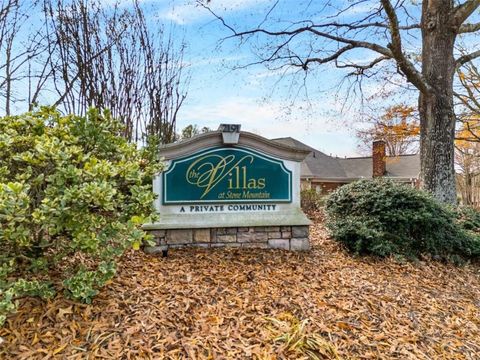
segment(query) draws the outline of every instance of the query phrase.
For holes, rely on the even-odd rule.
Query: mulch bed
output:
[[[480,268],[476,265],[460,267],[429,261],[403,263],[390,259],[356,258],[349,255],[335,242],[329,239],[319,222],[311,228],[313,250],[305,254],[281,251],[238,249],[191,249],[171,251],[168,258],[150,256],[138,251],[127,254],[119,269],[119,274],[100,294],[91,305],[78,304],[59,297],[48,303],[35,299],[23,300],[19,310],[0,331],[0,358],[27,359],[45,358],[80,359],[90,358],[123,359],[149,358],[162,359],[291,359],[306,358],[275,340],[272,319],[294,318],[308,321],[303,332],[321,337],[336,350],[339,358],[428,359],[480,359]]]

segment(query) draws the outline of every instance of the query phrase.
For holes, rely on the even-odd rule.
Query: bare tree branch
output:
[[[466,63],[469,62],[474,59],[480,57],[480,50],[477,50],[477,51],[467,54],[464,55],[455,60],[456,67],[457,69]]]
[[[276,31],[263,28],[257,28],[245,31],[238,31],[232,26],[227,23],[224,18],[212,11],[208,6],[200,4],[205,8],[223,24],[227,28],[233,33],[224,39],[234,38],[238,38],[242,39],[249,36],[257,34],[263,34],[272,37],[287,37],[287,40],[278,45],[274,51],[267,57],[256,63],[267,63],[273,60],[290,60],[290,65],[300,67],[307,71],[309,63],[314,63],[323,64],[337,59],[343,54],[354,49],[362,48],[374,51],[382,55],[382,61],[388,58],[396,60],[401,70],[410,82],[414,85],[422,92],[426,93],[431,89],[420,73],[410,61],[404,55],[402,49],[400,35],[400,30],[408,30],[421,28],[419,24],[400,26],[393,7],[388,0],[380,1],[389,18],[390,24],[381,23],[377,21],[365,23],[351,23],[331,22],[320,24],[316,24],[308,20],[300,22],[303,25],[295,28]],[[296,37],[307,33],[347,45],[340,48],[331,55],[323,57],[311,57],[307,56],[302,59],[299,55],[293,54],[286,56],[277,56],[280,51]],[[338,34],[334,31],[324,31],[321,29],[332,29],[344,28],[348,31],[369,28],[375,28],[390,29],[392,43],[387,47],[367,41],[352,39]],[[375,61],[372,66],[378,63]],[[361,66],[357,68],[361,70]]]
[[[303,61],[299,58],[300,63],[299,65],[293,64],[291,65],[302,67],[303,71],[308,69],[308,64],[314,62],[320,64],[328,63],[329,62],[336,59],[342,54],[354,48],[354,46],[350,44],[340,49],[330,56],[328,56],[324,58],[314,58],[316,57],[308,58]]]
[[[397,72],[407,79],[419,92],[418,106],[420,117],[421,180],[425,189],[431,191],[438,200],[449,203],[456,202],[454,155],[455,112],[453,106],[453,77],[455,68],[480,55],[477,51],[464,55],[455,61],[454,54],[459,32],[473,32],[480,29],[475,23],[461,26],[480,5],[480,0],[426,0],[421,2],[405,0],[355,0],[344,2],[326,0],[310,13],[305,12],[305,20],[298,20],[299,13],[287,14],[285,18],[272,18],[270,24],[256,27],[238,27],[228,23],[222,16],[209,10],[230,32],[224,39],[237,38],[242,45],[248,42],[255,45],[255,53],[261,60],[257,62],[276,67],[282,66],[294,66],[307,70],[312,63],[322,64],[333,62],[337,67],[354,69],[341,80],[352,84],[342,95],[347,97],[358,89],[362,92],[362,80],[375,74],[375,69],[386,69],[377,65],[389,59],[397,68]],[[364,64],[369,55],[367,51],[356,51],[360,49],[368,49],[380,55]],[[421,55],[413,48],[411,56],[406,50],[417,45]],[[326,8],[335,9],[333,14],[324,14]],[[389,82],[388,77],[384,76],[382,82]],[[323,20],[317,20],[323,15]]]
[[[390,57],[382,56],[375,59],[369,63],[364,65],[350,63],[348,64],[339,64],[336,60],[335,64],[337,68],[353,68],[356,70],[348,75],[365,75],[365,71],[373,68],[378,64],[383,61],[392,59]]]
[[[457,32],[458,33],[472,33],[477,31],[480,30],[480,23],[470,23],[468,24],[464,24],[460,26]]]
[[[400,68],[410,82],[412,82],[421,92],[426,94],[431,90],[430,87],[419,72],[415,68],[413,64],[407,59],[403,53],[398,19],[395,10],[389,0],[381,0],[381,2],[390,22],[391,44],[390,48]]]
[[[65,112],[83,116],[90,107],[109,108],[113,116],[123,123],[125,129],[124,134],[127,139],[134,142],[143,142],[152,135],[162,142],[174,141],[177,115],[186,97],[183,51],[183,44],[178,46],[171,34],[167,37],[161,24],[154,26],[147,24],[138,0],[132,0],[132,6],[121,7],[116,3],[106,8],[101,0],[33,0],[29,2],[17,0],[0,0],[0,83],[0,98],[6,113],[11,113],[10,105],[16,101],[26,103],[25,109],[31,109],[39,102],[48,100]],[[27,20],[30,13],[44,13],[45,18],[30,30]],[[28,35],[27,39],[17,35],[20,30]],[[28,93],[16,90],[28,86]]]
[[[460,27],[464,22],[480,5],[480,0],[467,0],[462,4],[458,5],[454,10],[453,17],[454,25],[458,27]]]

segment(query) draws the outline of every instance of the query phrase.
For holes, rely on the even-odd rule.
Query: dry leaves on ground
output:
[[[94,358],[117,359],[152,358],[161,359],[303,359],[313,358],[456,359],[480,359],[480,269],[476,266],[456,267],[435,262],[401,263],[395,261],[351,257],[333,241],[326,238],[323,227],[318,223],[312,227],[313,250],[307,253],[245,249],[191,249],[171,251],[167,259],[136,252],[129,253],[122,262],[117,278],[103,290],[91,305],[77,304],[59,297],[48,303],[35,299],[23,300],[19,312],[10,318],[0,334],[4,341],[0,346],[0,357],[25,359],[48,358],[77,359]]]

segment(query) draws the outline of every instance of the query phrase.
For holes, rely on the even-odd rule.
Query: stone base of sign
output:
[[[249,248],[278,249],[298,251],[310,250],[309,233],[309,226],[257,226],[253,227],[224,227],[210,228],[147,230],[154,237],[155,245],[146,247],[143,250],[148,253],[158,253],[173,248],[186,247],[191,246],[205,248],[215,248],[219,247],[232,248]]]

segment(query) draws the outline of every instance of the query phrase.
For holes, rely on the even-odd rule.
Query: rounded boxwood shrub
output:
[[[400,255],[408,257],[416,257],[422,254],[427,254],[443,258],[452,258],[459,257],[466,258],[478,256],[480,252],[480,243],[476,234],[464,228],[458,220],[458,215],[454,210],[440,203],[427,193],[404,184],[399,184],[387,179],[380,178],[373,180],[361,180],[341,187],[332,193],[326,202],[327,227],[330,231],[333,238],[346,245],[349,250],[358,254],[371,254],[381,256]]]
[[[31,113],[0,118],[0,325],[5,319],[5,315],[15,309],[15,299],[28,295],[50,297],[62,289],[67,296],[88,303],[98,291],[115,273],[116,260],[129,247],[137,248],[146,235],[139,227],[154,216],[153,205],[154,196],[151,190],[151,177],[161,166],[146,152],[140,151],[122,137],[123,128],[110,115],[109,111],[100,112],[92,108],[85,117],[63,116],[53,108],[42,108]]]

